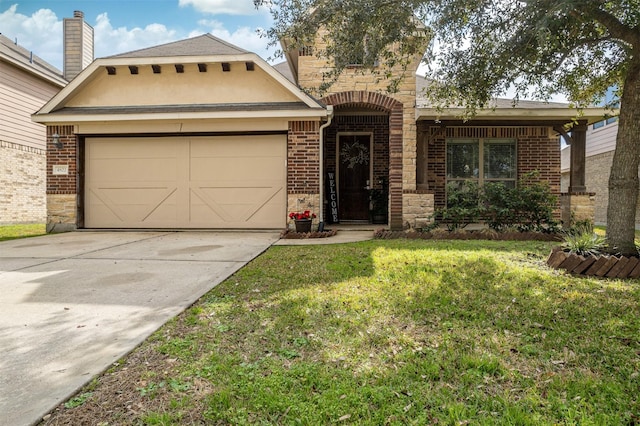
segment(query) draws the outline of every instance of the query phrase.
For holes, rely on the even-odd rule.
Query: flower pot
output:
[[[294,220],[296,232],[311,232],[312,219],[301,219],[299,220]]]

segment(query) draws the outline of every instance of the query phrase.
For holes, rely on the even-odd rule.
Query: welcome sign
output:
[[[327,197],[329,201],[329,223],[339,223],[338,204],[336,184],[336,175],[334,171],[329,171],[327,174]]]

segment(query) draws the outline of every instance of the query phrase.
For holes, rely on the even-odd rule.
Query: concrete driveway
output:
[[[75,232],[4,242],[0,242],[0,425],[28,425],[38,421],[49,411],[136,346],[168,320],[181,312],[208,291],[265,250],[279,238],[275,232]]]

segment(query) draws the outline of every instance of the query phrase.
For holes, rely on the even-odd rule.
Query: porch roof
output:
[[[429,102],[424,94],[429,81],[422,76],[416,75],[416,121],[433,121],[437,122],[446,121],[474,122],[479,121],[487,122],[491,121],[510,122],[547,122],[551,124],[571,124],[578,120],[590,124],[618,114],[618,111],[607,108],[594,106],[578,109],[568,103],[522,100],[514,101],[513,99],[501,98],[494,99],[486,108],[477,111],[472,118],[465,117],[467,110],[463,107],[457,107],[438,109]]]

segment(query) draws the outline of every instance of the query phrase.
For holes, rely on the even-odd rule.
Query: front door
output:
[[[338,195],[340,220],[369,221],[369,194],[368,189],[371,177],[371,134],[338,134],[337,161],[339,172]]]

